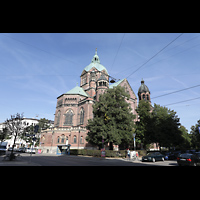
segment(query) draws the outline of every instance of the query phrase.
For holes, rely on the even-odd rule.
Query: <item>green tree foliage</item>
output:
[[[181,131],[181,135],[183,138],[183,142],[178,145],[180,149],[189,149],[191,146],[191,139],[189,133],[188,135],[188,130],[183,126],[181,125],[179,129]]]
[[[176,112],[165,107],[159,106],[161,105],[154,104],[154,108],[152,113],[154,120],[155,125],[154,130],[154,136],[155,142],[158,142],[160,146],[166,147],[170,147],[177,146],[178,144],[183,142],[183,138],[181,135],[181,130],[180,132],[179,127],[181,125],[179,122],[180,120],[176,114]]]
[[[194,148],[199,149],[200,147],[200,134],[198,128],[199,126],[200,128],[200,119],[199,121],[198,119],[197,124],[193,125],[191,128],[190,134],[191,142],[191,146]]]
[[[151,111],[151,106],[149,102],[144,100],[141,100],[139,103],[138,107],[137,107],[136,111],[138,114],[139,120],[136,122],[135,127],[136,139],[136,143],[142,144],[141,143],[145,146],[151,142],[150,136],[152,136],[152,134],[148,134],[148,132],[152,132],[150,130],[152,126],[151,119],[152,119],[151,116],[150,109]]]
[[[88,135],[86,138],[87,141],[94,145],[98,145],[100,149],[102,146],[102,138],[104,138],[104,144],[109,143],[112,150],[112,144],[120,145],[121,148],[125,148],[133,139],[133,132],[135,115],[132,114],[131,109],[129,105],[125,100],[131,97],[125,91],[123,87],[117,86],[112,89],[108,89],[103,95],[100,95],[99,101],[93,105],[93,112],[94,118],[89,120],[88,121],[87,129],[89,130]]]
[[[159,105],[155,104],[153,108],[152,107],[152,112],[150,112],[151,108],[151,106],[148,101],[144,101],[143,100],[139,102],[139,105],[137,109],[137,112],[139,116],[139,120],[136,124],[136,138],[146,145],[152,143],[159,143],[160,146],[165,147],[174,147],[185,148],[189,146],[190,144],[190,139],[186,130],[185,127],[181,126],[180,121],[175,111]]]

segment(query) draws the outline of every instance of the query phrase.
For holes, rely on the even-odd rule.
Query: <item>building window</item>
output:
[[[83,124],[84,122],[84,110],[85,109],[81,108],[80,115],[80,124]]]
[[[143,99],[146,100],[145,98],[145,94],[143,94]]]
[[[73,110],[69,110],[65,115],[66,116],[65,119],[64,125],[72,126],[73,124],[73,115],[74,115],[72,111]]]
[[[57,139],[57,143],[60,143],[60,137],[58,135]]]
[[[74,143],[76,143],[76,139],[77,139],[75,135],[74,137],[74,141],[73,139]]]
[[[80,144],[83,144],[83,136],[81,136],[80,139]]]
[[[65,137],[65,135],[62,135],[61,138],[61,143],[64,143]]]
[[[149,95],[147,93],[147,99],[149,102]]]

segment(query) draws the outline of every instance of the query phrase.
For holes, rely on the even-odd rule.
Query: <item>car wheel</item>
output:
[[[152,162],[155,162],[155,158],[152,158]]]

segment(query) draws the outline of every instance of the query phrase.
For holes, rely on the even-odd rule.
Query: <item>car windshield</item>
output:
[[[148,156],[152,156],[156,154],[153,152],[151,152],[146,155]]]
[[[182,154],[178,157],[187,158],[185,159],[190,158],[191,158],[192,154]]]

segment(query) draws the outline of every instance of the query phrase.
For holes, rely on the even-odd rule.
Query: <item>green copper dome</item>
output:
[[[149,92],[150,95],[150,92],[148,88],[144,83],[144,81],[142,78],[141,84],[140,88],[139,86],[138,94]]]
[[[89,71],[94,67],[99,71],[105,70],[108,75],[108,72],[106,68],[101,64],[100,65],[100,60],[98,55],[97,54],[97,50],[96,48],[95,54],[90,64],[83,69],[88,72]]]

